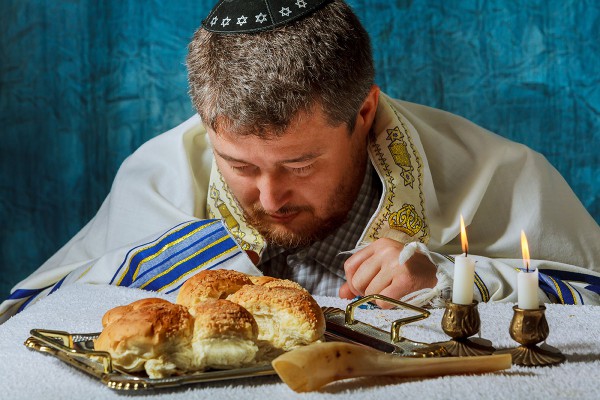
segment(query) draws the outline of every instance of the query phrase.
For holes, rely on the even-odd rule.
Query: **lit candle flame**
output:
[[[523,230],[521,232],[521,242],[523,261],[527,272],[529,272],[530,258],[529,249],[527,239]]]
[[[461,214],[460,218],[460,222],[461,238],[462,249],[466,256],[468,256],[468,244],[465,226],[462,214]]]

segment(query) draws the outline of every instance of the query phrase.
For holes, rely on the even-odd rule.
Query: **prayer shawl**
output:
[[[415,250],[424,253],[438,268],[438,285],[404,297],[415,304],[439,306],[449,297],[453,273],[454,256],[461,253],[459,220],[462,214],[467,226],[470,256],[476,258],[475,300],[516,302],[516,273],[522,266],[520,239],[521,229],[527,234],[531,257],[531,267],[540,269],[540,301],[570,304],[600,304],[600,228],[556,170],[539,154],[524,146],[498,136],[458,116],[439,110],[389,98],[382,93],[369,146],[369,156],[382,181],[384,189],[377,211],[365,228],[357,249],[384,236],[407,244],[401,258],[404,262]],[[61,249],[29,277],[15,286],[8,299],[0,305],[0,322],[61,287],[74,282],[105,284],[134,287],[165,293],[175,293],[186,279],[203,269],[216,268],[234,269],[255,275],[261,274],[243,250],[263,251],[265,241],[243,218],[240,208],[215,166],[206,131],[197,115],[177,127],[148,141],[125,161],[118,172],[110,192],[95,217]]]

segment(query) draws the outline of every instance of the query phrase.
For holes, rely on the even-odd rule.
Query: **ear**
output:
[[[356,122],[355,127],[355,132],[362,133],[367,135],[370,130],[376,115],[378,104],[380,89],[377,85],[373,85],[370,90],[361,107],[358,113]]]

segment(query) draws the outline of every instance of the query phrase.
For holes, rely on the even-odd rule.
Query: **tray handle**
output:
[[[382,300],[403,308],[418,312],[420,314],[399,319],[392,322],[391,329],[391,342],[397,342],[401,340],[400,331],[403,325],[421,320],[429,317],[430,312],[424,309],[398,300],[379,294],[371,294],[373,295],[368,295],[352,302],[347,305],[345,313],[345,325],[352,325],[356,323],[354,316],[354,312],[357,307],[372,300]]]
[[[59,352],[63,352],[72,356],[90,359],[90,360],[102,363],[104,373],[109,374],[113,372],[112,360],[110,354],[104,351],[97,351],[79,350],[74,347],[74,343],[73,336],[67,332],[62,331],[38,329],[31,329],[30,335],[47,346]]]

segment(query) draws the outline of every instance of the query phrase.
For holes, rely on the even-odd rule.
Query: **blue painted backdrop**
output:
[[[100,205],[122,160],[143,142],[187,119],[193,112],[187,94],[184,60],[187,42],[214,1],[118,0],[89,1],[55,0],[3,0],[0,5],[0,166],[0,297],[6,297],[11,286],[37,268],[90,219]],[[482,1],[414,0],[355,0],[350,2],[372,35],[377,66],[377,82],[389,95],[447,110],[466,117],[491,130],[540,151],[561,172],[592,215],[600,222],[600,161],[600,6],[593,0]]]

